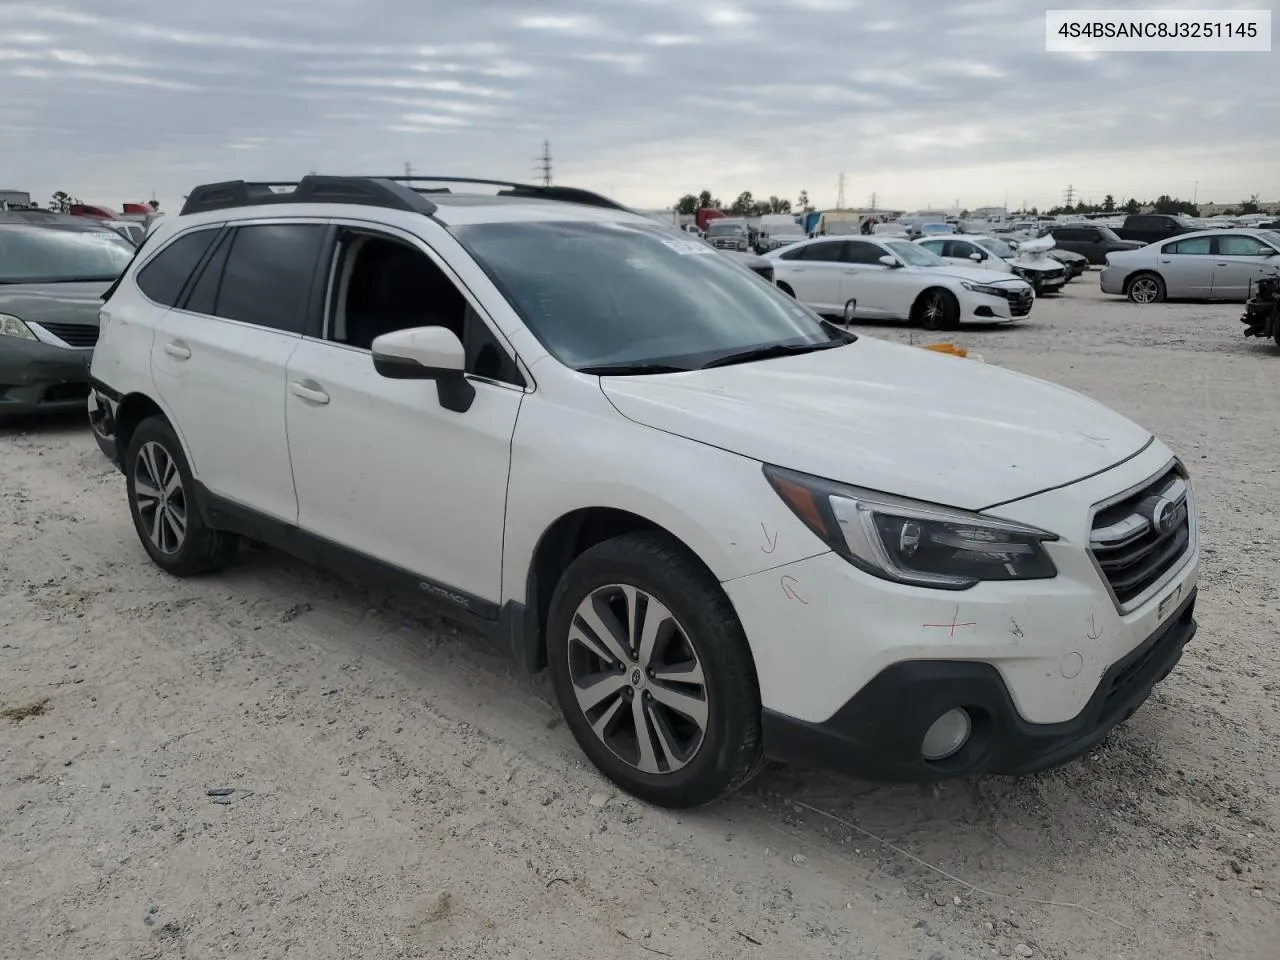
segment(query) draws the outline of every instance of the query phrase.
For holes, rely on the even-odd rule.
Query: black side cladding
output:
[[[343,203],[382,207],[431,216],[436,210],[436,205],[422,195],[400,183],[378,178],[309,175],[296,182],[249,182],[241,180],[202,185],[192,189],[179,215],[251,206],[291,203]]]

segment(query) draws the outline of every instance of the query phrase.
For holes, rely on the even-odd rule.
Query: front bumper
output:
[[[88,366],[93,353],[93,347],[77,348],[12,337],[0,337],[0,416],[83,410],[89,391]]]
[[[990,510],[994,516],[1055,532],[1061,539],[1044,545],[1059,574],[1050,580],[980,584],[963,591],[930,590],[879,579],[830,552],[722,583],[752,646],[773,756],[895,779],[1012,771],[1050,765],[1088,748],[1145,698],[1188,639],[1199,570],[1196,536],[1138,606],[1131,608],[1115,600],[1089,549],[1096,505],[1113,501],[1120,491],[1139,489],[1168,471],[1172,453],[1155,440],[1129,459],[1101,473]],[[981,754],[962,758],[964,768],[922,763],[919,724],[954,706],[974,707],[976,736],[986,730],[992,742]],[[1100,708],[1098,697],[1122,672],[1134,685]],[[1155,665],[1124,673],[1149,643]],[[1184,626],[1167,641],[1152,641],[1181,620]],[[861,743],[859,729],[880,730]]]
[[[1034,293],[1028,288],[1024,295],[1011,291],[1009,296],[996,296],[966,291],[960,302],[962,320],[981,323],[1008,322],[1024,319],[1030,315],[1034,299]]]
[[[892,782],[923,782],[973,775],[1021,775],[1057,766],[1087,753],[1145,702],[1155,685],[1170,673],[1197,629],[1194,613],[1195,592],[1157,632],[1105,673],[1085,709],[1067,722],[1030,724],[1019,713],[999,672],[988,663],[939,660],[902,661],[885,669],[826,722],[808,723],[766,709],[763,719],[765,752],[775,759],[832,770],[865,779]],[[934,720],[957,705],[967,710],[972,720],[972,735],[958,753],[939,761],[924,760],[920,745]]]

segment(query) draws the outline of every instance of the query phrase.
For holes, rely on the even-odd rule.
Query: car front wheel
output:
[[[619,536],[588,549],[571,564],[555,590],[548,618],[548,660],[553,688],[566,722],[581,748],[605,776],[630,794],[663,807],[686,808],[707,804],[745,784],[762,765],[761,704],[754,666],[741,625],[717,581],[683,546],[663,534],[641,533]]]

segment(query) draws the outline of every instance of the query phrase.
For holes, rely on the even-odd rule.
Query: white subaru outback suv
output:
[[[128,502],[143,547],[158,566],[179,577],[210,572],[233,560],[239,537],[275,545],[309,560],[382,578],[497,640],[530,672],[548,667],[560,708],[580,746],[607,777],[639,797],[674,808],[708,802],[745,783],[768,756],[898,782],[1043,769],[1085,752],[1144,701],[1193,635],[1198,560],[1194,508],[1186,470],[1148,431],[1075,392],[985,364],[845,333],[714,249],[586,191],[509,185],[490,196],[379,178],[306,177],[288,191],[239,181],[196,188],[179,216],[164,218],[104,302],[89,414],[101,447],[126,475]]]

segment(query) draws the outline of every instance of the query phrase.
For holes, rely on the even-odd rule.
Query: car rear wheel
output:
[[[924,329],[934,331],[948,331],[957,329],[959,325],[960,309],[958,301],[954,294],[947,290],[936,288],[925,291],[917,301],[913,316]]]
[[[1144,305],[1162,302],[1166,296],[1166,287],[1161,277],[1153,273],[1141,273],[1130,279],[1126,287],[1126,295],[1131,302]]]
[[[208,528],[202,520],[196,499],[195,484],[180,443],[170,424],[163,417],[155,416],[143,421],[134,431],[124,460],[127,494],[134,525],[144,548],[157,566],[173,575],[183,577],[216,571],[232,561],[238,541],[233,535]]]
[[[745,784],[762,766],[761,707],[754,666],[741,625],[718,583],[687,550],[664,534],[638,532],[611,539],[588,549],[571,564],[554,591],[548,619],[548,660],[553,688],[567,724],[581,748],[605,776],[632,795],[665,808],[687,808],[709,803]]]

